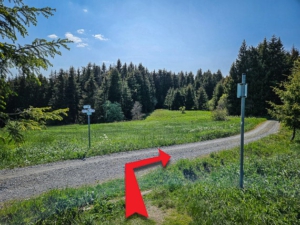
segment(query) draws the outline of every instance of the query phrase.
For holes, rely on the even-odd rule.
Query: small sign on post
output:
[[[95,110],[90,107],[92,106],[88,105],[85,105],[83,106],[84,110],[83,108],[82,113],[86,113],[88,117],[88,136],[89,144],[89,148],[91,147],[90,132],[90,114],[91,116],[94,111],[95,113]]]
[[[240,156],[240,188],[243,188],[243,181],[244,171],[243,167],[244,161],[244,125],[245,107],[245,99],[247,96],[247,90],[246,75],[244,74],[242,74],[242,83],[239,83],[237,86],[237,97],[240,98],[241,98],[241,137]]]
[[[92,107],[89,105],[84,105],[83,108],[86,109],[90,109]]]

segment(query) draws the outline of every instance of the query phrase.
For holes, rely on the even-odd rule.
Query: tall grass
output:
[[[88,132],[87,125],[73,125],[49,127],[41,131],[32,131],[25,133],[26,143],[18,147],[11,145],[2,145],[0,151],[0,168],[9,168],[18,167],[70,159],[75,159],[124,151],[128,151],[153,147],[157,147],[194,142],[212,139],[229,136],[238,133],[240,129],[240,119],[237,117],[229,117],[229,121],[212,121],[210,112],[204,111],[186,111],[185,115],[178,111],[156,110],[148,117],[142,121],[134,121],[91,125],[91,149],[88,148]],[[266,119],[262,118],[246,118],[245,126],[245,130],[250,130]]]
[[[138,178],[139,185],[142,190],[153,190],[144,197],[147,206],[153,205],[163,212],[171,210],[172,214],[166,217],[164,224],[296,224],[300,224],[300,141],[299,137],[295,142],[289,142],[290,132],[283,128],[279,133],[262,139],[245,146],[245,187],[242,191],[238,186],[239,172],[239,148],[211,154],[205,157],[189,160],[180,160],[175,164],[169,165],[164,169],[160,168],[150,173]],[[7,224],[28,224],[33,223],[44,224],[155,224],[154,218],[145,219],[139,216],[134,216],[129,219],[125,219],[124,191],[124,180],[116,180],[104,184],[76,189],[55,190],[33,199],[7,204],[0,212],[0,223]]]

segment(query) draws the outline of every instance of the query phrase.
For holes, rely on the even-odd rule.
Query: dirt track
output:
[[[51,189],[69,187],[73,187],[100,182],[115,178],[122,178],[124,175],[124,167],[125,163],[134,161],[145,158],[157,156],[159,151],[156,148],[128,152],[118,153],[102,156],[87,158],[85,161],[81,160],[71,160],[34,166],[23,168],[18,168],[10,170],[0,170],[0,203],[10,200],[15,199],[27,198],[47,191]],[[221,150],[229,149],[240,145],[240,135],[230,137],[207,141],[173,146],[163,147],[162,150],[171,155],[171,163],[182,158],[192,158]],[[245,133],[245,144],[257,140],[270,134],[276,133],[279,129],[279,123],[275,121],[267,121],[250,132]]]

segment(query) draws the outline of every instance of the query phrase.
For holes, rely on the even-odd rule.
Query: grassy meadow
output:
[[[88,148],[88,129],[87,125],[77,125],[51,126],[46,129],[39,131],[30,131],[25,133],[25,143],[18,146],[12,145],[5,145],[1,146],[0,155],[0,169],[26,166],[69,159],[75,159],[124,151],[128,151],[153,147],[158,147],[207,140],[229,136],[239,133],[240,129],[240,117],[228,117],[228,121],[213,121],[211,118],[211,112],[205,111],[186,111],[184,115],[179,111],[156,110],[144,120],[101,124],[91,124],[91,149]],[[262,118],[246,118],[245,123],[245,130],[251,130],[266,119]]]
[[[243,190],[238,187],[239,179],[239,148],[223,151],[192,160],[181,160],[164,168],[159,168],[138,178],[140,189],[148,193],[143,196],[149,215],[148,219],[135,215],[125,220],[124,183],[123,179],[115,180],[94,186],[88,186],[76,189],[72,188],[61,190],[54,190],[35,198],[18,202],[7,203],[0,211],[0,224],[119,224],[161,224],[165,225],[206,224],[300,224],[300,136],[293,142],[288,141],[291,134],[286,128],[281,128],[280,132],[249,144],[245,146],[245,177]]]

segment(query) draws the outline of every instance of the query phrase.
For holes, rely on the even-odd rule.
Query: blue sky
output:
[[[300,50],[300,0],[179,0],[67,0],[24,0],[25,4],[37,7],[49,6],[56,9],[54,16],[47,18],[40,17],[37,27],[31,26],[29,30],[30,35],[19,43],[29,43],[35,38],[44,38],[48,40],[55,38],[68,38],[76,42],[69,45],[71,51],[63,50],[61,56],[57,56],[50,61],[55,65],[43,74],[48,75],[51,70],[68,69],[72,66],[79,68],[90,62],[100,65],[104,62],[108,64],[115,64],[118,58],[123,63],[141,63],[151,71],[161,69],[171,70],[176,73],[182,71],[187,72],[191,71],[195,74],[200,67],[204,72],[209,69],[215,73],[219,68],[224,76],[228,74],[231,64],[236,60],[238,52],[243,40],[249,45],[257,46],[264,38],[270,39],[274,35],[281,38],[286,50],[290,50],[293,45]]]

